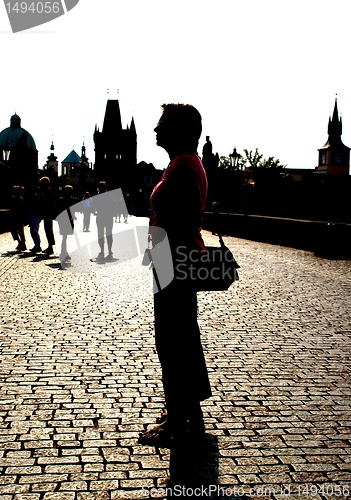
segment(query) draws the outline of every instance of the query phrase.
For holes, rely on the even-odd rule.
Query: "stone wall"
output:
[[[216,216],[211,213],[206,213],[204,219],[203,228],[215,232],[219,229],[223,234],[256,241],[291,247],[313,252],[317,255],[328,258],[351,258],[351,224],[339,223],[334,223],[264,216],[223,213]]]

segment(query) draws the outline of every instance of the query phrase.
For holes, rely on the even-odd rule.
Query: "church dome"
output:
[[[10,127],[7,128],[0,132],[0,149],[9,148],[13,148],[19,146],[26,147],[32,149],[36,149],[36,145],[34,140],[30,133],[21,127],[21,120],[19,116],[15,113],[11,118]]]

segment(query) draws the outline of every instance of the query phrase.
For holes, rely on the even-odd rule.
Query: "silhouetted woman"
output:
[[[59,198],[57,207],[58,211],[58,215],[56,219],[59,225],[59,232],[62,237],[61,244],[60,258],[61,264],[66,262],[71,259],[68,253],[67,248],[67,237],[74,234],[74,222],[76,219],[75,212],[73,206],[79,201],[74,195],[74,188],[70,185],[65,185],[63,189],[63,195]]]
[[[108,257],[110,260],[113,256],[112,252],[113,238],[113,221],[117,214],[117,204],[111,192],[108,191],[106,182],[101,180],[98,184],[98,195],[93,198],[92,201],[93,210],[96,216],[96,221],[98,237],[98,243],[100,248],[100,252],[97,257],[97,260],[101,260],[105,258],[104,252],[105,244],[105,235],[108,249]]]
[[[51,182],[49,177],[44,176],[39,179],[39,199],[41,216],[44,222],[44,228],[45,234],[47,238],[48,243],[48,247],[44,251],[47,255],[51,255],[54,253],[53,246],[55,245],[55,241],[53,229],[53,222],[55,215],[56,206],[56,202],[55,197],[52,191],[50,186]]]
[[[26,243],[24,231],[25,214],[24,203],[24,193],[25,191],[23,186],[12,186],[12,193],[10,201],[10,215],[11,233],[14,240],[18,242],[16,250],[21,251],[26,250]]]
[[[155,335],[156,347],[161,366],[166,407],[166,411],[161,417],[161,424],[140,434],[140,442],[149,445],[160,445],[180,439],[186,439],[193,435],[203,435],[205,431],[200,402],[211,396],[211,391],[197,321],[197,294],[189,280],[174,279],[168,286],[154,295]],[[178,256],[193,251],[201,252],[205,247],[201,234],[201,224],[207,196],[207,181],[205,171],[197,152],[198,143],[202,128],[200,114],[193,106],[180,104],[164,104],[162,115],[155,129],[157,144],[166,150],[171,161],[161,180],[155,187],[151,196],[152,215],[150,223],[150,232],[153,237],[153,244],[157,243],[157,227],[163,228],[167,233],[176,269]]]
[[[82,204],[83,218],[83,231],[87,232],[89,231],[91,215],[92,211],[92,200],[89,192],[85,192],[83,196],[81,206]]]

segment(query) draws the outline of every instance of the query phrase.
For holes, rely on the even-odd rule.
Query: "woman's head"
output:
[[[46,176],[39,178],[39,182],[40,188],[46,190],[50,188],[50,178]]]
[[[168,152],[176,150],[185,150],[196,151],[198,146],[199,139],[202,131],[202,121],[201,116],[196,108],[189,104],[163,104],[162,107],[163,112],[159,121],[155,129],[157,136],[157,144],[162,147]]]
[[[69,197],[73,196],[73,186],[69,185],[65,185],[63,189],[63,193],[65,197]]]
[[[98,184],[98,185],[97,189],[99,194],[103,193],[107,191],[107,185],[105,181],[100,181]]]
[[[25,192],[25,190],[23,186],[19,185],[20,186],[15,185],[13,186],[12,187],[12,194],[15,196],[23,196]]]

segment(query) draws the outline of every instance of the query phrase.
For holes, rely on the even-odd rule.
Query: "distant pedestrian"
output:
[[[26,250],[26,244],[24,230],[25,216],[24,199],[24,195],[25,191],[23,186],[12,186],[12,193],[10,201],[10,221],[11,233],[14,240],[18,242],[16,250],[21,251]]]
[[[107,189],[107,185],[105,181],[100,181],[98,185],[98,195],[94,196],[93,201],[93,211],[96,216],[96,220],[98,237],[98,243],[100,248],[100,252],[97,257],[97,260],[101,260],[105,258],[104,252],[105,244],[105,236],[108,249],[108,258],[113,258],[112,249],[113,237],[112,232],[114,219],[117,215],[117,201]]]
[[[86,192],[83,196],[81,206],[82,204],[83,220],[83,229],[84,233],[89,231],[91,215],[92,211],[92,200],[89,192]]]
[[[42,251],[41,246],[41,240],[39,232],[39,226],[42,219],[41,212],[39,197],[39,189],[37,185],[32,184],[26,189],[25,198],[25,210],[27,215],[30,231],[31,236],[34,244],[34,247],[30,249],[31,252],[36,253]]]
[[[40,214],[44,223],[44,229],[48,244],[48,247],[43,251],[48,255],[52,255],[54,252],[53,247],[55,244],[55,240],[53,230],[53,219],[55,218],[56,202],[55,197],[51,189],[50,184],[50,179],[45,176],[40,178],[39,183],[39,198]]]
[[[56,218],[59,225],[59,232],[62,237],[61,244],[60,258],[61,264],[71,259],[67,249],[67,237],[74,234],[74,221],[76,220],[75,213],[74,209],[72,208],[78,201],[76,197],[74,197],[74,191],[72,185],[66,185],[63,190],[63,196],[59,198],[57,206],[58,214]]]
[[[117,196],[117,202],[116,215],[115,222],[121,223],[121,218],[123,215],[124,219],[125,223],[128,217],[128,212],[124,199],[123,194],[119,194],[121,195]]]
[[[121,210],[118,206],[117,209],[115,220],[116,223],[121,223],[121,217],[122,215]]]

